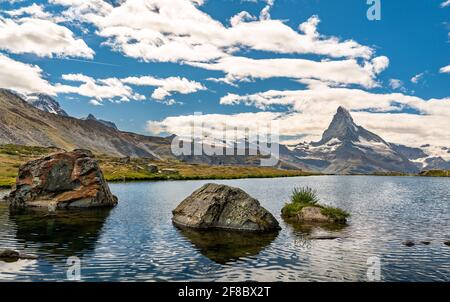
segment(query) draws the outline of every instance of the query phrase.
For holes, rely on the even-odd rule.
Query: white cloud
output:
[[[369,68],[372,69],[372,70],[374,74],[378,74],[385,70],[389,65],[389,59],[385,56],[381,56],[374,58],[371,63],[372,64],[368,64]]]
[[[79,86],[68,85],[59,83],[54,86],[57,93],[67,94],[68,93],[73,93],[88,97],[94,98],[97,102],[94,105],[99,105],[104,100],[109,100],[115,102],[126,102],[132,100],[145,100],[144,96],[134,92],[131,87],[124,85],[120,80],[115,78],[97,79],[81,74],[65,74],[61,76],[63,80],[71,82],[80,82]],[[91,100],[90,104],[94,104]]]
[[[305,78],[312,78],[344,84],[359,84],[365,87],[376,87],[374,77],[388,66],[389,60],[385,57],[373,58],[374,52],[372,48],[360,44],[352,40],[342,40],[336,37],[328,37],[319,33],[317,28],[320,22],[319,16],[313,16],[298,26],[298,30],[293,29],[280,20],[271,20],[269,12],[274,4],[274,0],[265,0],[266,4],[258,20],[247,12],[243,11],[230,18],[230,26],[226,26],[201,10],[202,1],[176,0],[143,0],[127,1],[116,7],[99,0],[80,1],[76,0],[51,0],[52,3],[60,4],[68,7],[62,14],[70,20],[90,23],[97,27],[97,34],[106,39],[105,45],[130,57],[145,61],[185,63],[202,68],[224,71],[227,75],[222,81],[226,83],[249,78],[291,77],[296,79]],[[335,62],[318,62],[310,60],[288,59],[258,60],[233,56],[239,51],[249,49],[284,54],[313,54],[343,60]],[[268,66],[270,71],[257,70],[250,65],[254,64],[261,66]],[[286,64],[300,67],[299,71],[290,66],[285,72]],[[243,63],[242,69],[229,64]],[[162,90],[154,92],[156,96],[162,96]],[[342,72],[335,72],[339,67],[343,67]],[[325,74],[328,68],[332,69],[331,73]],[[320,67],[315,70],[310,66]]]
[[[450,65],[443,67],[440,69],[440,73],[450,73]]]
[[[345,84],[358,84],[367,87],[375,87],[377,84],[374,79],[376,75],[375,71],[379,73],[388,62],[375,58],[373,64],[367,63],[364,67],[359,65],[357,61],[353,59],[338,61],[325,61],[317,62],[309,60],[299,59],[259,59],[259,60],[243,57],[226,57],[215,63],[188,63],[191,65],[211,70],[217,70],[224,71],[227,75],[226,80],[230,81],[251,79],[255,78],[264,79],[275,77],[284,77],[298,79],[319,79],[319,80]]]
[[[184,104],[183,102],[179,102],[173,99],[163,100],[165,99],[158,100],[160,99],[156,99],[155,98],[156,102],[161,103],[168,106],[178,105],[182,105]]]
[[[251,21],[257,20],[256,19],[256,18],[246,11],[242,11],[240,12],[231,18],[230,19],[230,24],[233,26],[235,26],[242,22]]]
[[[89,102],[91,105],[96,106],[103,106],[103,103],[95,99],[91,99]]]
[[[267,20],[271,19],[270,13],[270,9],[273,7],[275,0],[266,0],[266,5],[262,10],[260,14],[260,20]]]
[[[393,89],[395,90],[400,89],[402,88],[404,84],[401,80],[397,79],[390,79],[389,82],[389,86]]]
[[[25,15],[41,19],[50,19],[53,17],[51,13],[45,11],[43,5],[39,5],[35,3],[33,3],[33,4],[29,6],[23,7],[13,10],[8,11],[4,11],[4,13],[12,17],[19,17]]]
[[[0,49],[16,54],[31,53],[41,57],[51,57],[55,56],[66,57],[80,57],[92,59],[95,53],[82,39],[75,38],[73,32],[67,28],[47,20],[27,17],[18,19],[9,19],[0,17]]]
[[[154,99],[158,100],[162,100],[166,98],[166,97],[172,95],[168,91],[162,88],[158,88],[156,89],[155,89],[151,96]]]
[[[0,53],[0,87],[10,89],[16,90],[23,93],[36,92],[43,92],[51,95],[55,95],[52,85],[46,80],[42,76],[43,71],[39,66],[35,65],[26,64],[12,59],[7,56]]]
[[[425,74],[424,73],[420,73],[411,78],[411,82],[415,84],[418,84],[423,78]]]
[[[379,112],[396,111],[400,111],[407,107],[413,108],[423,114],[432,115],[442,115],[450,117],[450,98],[425,100],[415,96],[411,96],[400,93],[376,94],[359,89],[339,88],[334,88],[323,85],[313,85],[306,83],[309,89],[301,90],[271,90],[259,93],[240,96],[241,95],[229,94],[221,98],[220,103],[224,105],[235,105],[240,103],[266,110],[276,105],[280,105],[288,107],[293,111],[301,112],[318,110],[317,111],[332,113],[341,105],[353,110],[374,110]]]
[[[450,0],[446,0],[445,2],[442,2],[440,6],[443,8],[449,6],[450,6]]]
[[[316,28],[319,22],[317,17],[307,20],[308,24],[301,26],[301,30],[308,28],[307,32],[297,32],[279,20],[261,20],[250,22],[242,22],[249,18],[245,13],[234,19],[231,27],[227,27],[198,8],[202,3],[183,0],[155,0],[127,1],[117,8],[103,3],[98,10],[94,4],[99,0],[81,1],[52,0],[53,2],[67,5],[71,5],[68,10],[72,14],[73,19],[93,23],[98,29],[98,34],[108,39],[107,44],[128,56],[142,59],[146,61],[160,61],[169,62],[188,61],[205,62],[227,56],[241,49],[249,48],[280,53],[290,53],[303,54],[310,53],[329,56],[335,58],[344,57],[369,59],[373,54],[373,50],[352,40],[342,41],[335,37],[325,37],[317,34]]]
[[[173,99],[165,99],[173,93],[187,94],[206,89],[201,83],[189,80],[185,78],[177,77],[171,77],[162,79],[149,76],[120,78],[115,78],[95,79],[89,76],[82,74],[63,74],[62,79],[66,81],[81,83],[77,86],[64,84],[59,83],[55,85],[55,92],[64,94],[73,93],[93,98],[89,103],[93,105],[101,105],[104,100],[109,100],[113,102],[127,102],[131,100],[145,100],[145,96],[135,92],[129,85],[140,86],[153,86],[158,88],[154,90],[151,96],[158,102],[168,105],[181,104]]]
[[[159,100],[164,100],[167,96],[171,96],[173,92],[184,94],[188,94],[196,92],[200,90],[206,90],[206,87],[202,84],[198,82],[190,80],[180,77],[170,77],[162,79],[149,76],[144,76],[140,77],[129,77],[120,80],[126,84],[141,86],[153,86],[158,87],[152,94],[152,98]]]
[[[203,125],[204,130],[217,139],[222,136],[224,127],[227,126],[236,127],[237,136],[242,138],[245,134],[245,128],[256,131],[258,127],[266,125],[266,121],[273,120],[283,114],[270,112],[259,112],[257,113],[241,113],[229,115],[223,114],[190,115],[168,117],[161,121],[147,121],[146,130],[153,134],[170,133],[176,134],[182,137],[189,137],[191,134],[193,122],[200,123]]]

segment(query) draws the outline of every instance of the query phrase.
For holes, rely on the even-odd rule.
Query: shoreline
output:
[[[308,173],[303,174],[295,175],[278,175],[274,176],[268,175],[263,176],[257,175],[229,176],[213,176],[209,177],[191,176],[163,176],[163,175],[151,177],[133,178],[124,177],[123,179],[116,178],[110,179],[106,179],[107,182],[112,184],[119,183],[147,182],[181,181],[200,180],[227,180],[250,179],[262,179],[285,178],[303,177],[320,176],[352,176],[350,177],[359,176],[389,177],[409,177],[432,178],[446,178],[449,176],[432,176],[416,174],[417,175],[410,174],[406,175],[372,174],[330,174]],[[12,188],[13,184],[0,184],[0,190],[7,190]]]

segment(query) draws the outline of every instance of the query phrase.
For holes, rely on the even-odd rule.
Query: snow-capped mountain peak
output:
[[[349,111],[341,106],[337,109],[337,113],[334,115],[333,119],[328,128],[323,134],[322,139],[318,142],[311,144],[317,146],[326,144],[330,141],[336,139],[342,142],[373,142],[380,143],[388,145],[382,138],[358,125],[355,123]]]
[[[30,104],[36,108],[41,110],[47,112],[62,116],[68,116],[68,114],[63,110],[58,102],[52,97],[46,94],[40,93],[34,93],[23,96],[23,99]]]

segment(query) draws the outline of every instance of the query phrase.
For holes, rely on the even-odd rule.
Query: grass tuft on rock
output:
[[[343,210],[338,208],[330,207],[318,204],[319,200],[318,196],[316,191],[309,187],[303,187],[299,188],[294,188],[291,194],[291,202],[285,204],[281,211],[282,217],[287,218],[287,219],[296,217],[305,207],[313,207],[320,208],[322,214],[330,218],[336,223],[345,223],[350,214]]]
[[[300,203],[313,205],[317,204],[319,200],[317,196],[317,192],[311,188],[309,187],[303,187],[299,188],[297,187],[293,189],[291,196],[291,202],[296,204]]]

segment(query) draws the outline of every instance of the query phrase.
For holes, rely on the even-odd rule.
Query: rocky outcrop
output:
[[[150,164],[147,167],[147,171],[150,173],[158,173],[158,167],[156,165]]]
[[[334,219],[333,218],[323,214],[322,209],[318,207],[311,206],[309,207],[304,207],[297,215],[297,219],[301,222],[308,222],[327,223],[334,223]]]
[[[117,198],[111,193],[98,164],[89,150],[75,150],[71,152],[57,153],[35,160],[29,162],[20,167],[18,176],[12,192],[6,197],[6,201],[10,202],[11,207],[47,207],[48,209],[77,208],[102,207],[110,207],[117,204]]]
[[[211,229],[209,228],[249,231],[272,231],[280,229],[279,224],[272,214],[262,207],[259,202],[240,189],[224,185],[212,184],[206,184],[194,192],[177,206],[173,211],[173,221],[176,226],[187,227],[199,229]]]

